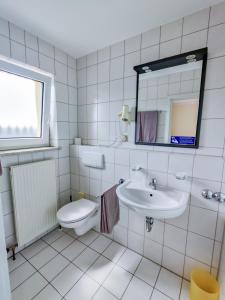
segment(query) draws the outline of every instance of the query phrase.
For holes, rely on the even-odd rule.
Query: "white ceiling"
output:
[[[222,1],[220,0],[15,0],[0,0],[0,16],[9,20],[14,23],[48,41],[75,57],[81,56],[114,43],[163,24],[167,23]]]

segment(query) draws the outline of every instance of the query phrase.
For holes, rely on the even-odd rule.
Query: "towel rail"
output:
[[[120,181],[119,182],[118,181],[119,185],[124,183],[125,181],[126,180],[122,178],[118,180]],[[98,195],[94,197],[96,198],[97,199],[103,195]]]

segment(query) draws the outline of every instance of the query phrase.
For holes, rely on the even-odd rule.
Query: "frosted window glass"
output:
[[[42,107],[43,89],[44,85],[43,82],[38,81],[27,78],[10,73],[2,71],[0,71],[0,139],[27,138],[40,138],[42,134]]]

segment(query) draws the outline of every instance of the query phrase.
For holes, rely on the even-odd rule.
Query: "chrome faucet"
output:
[[[157,186],[157,179],[156,178],[152,178],[149,184],[150,187],[154,190],[156,190]]]

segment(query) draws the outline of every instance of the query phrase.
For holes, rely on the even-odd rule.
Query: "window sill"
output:
[[[48,151],[59,150],[62,148],[60,147],[53,146],[49,146],[47,147],[42,147],[32,148],[18,149],[4,150],[0,150],[0,157],[2,156],[6,156],[20,154],[30,153],[37,152]]]

